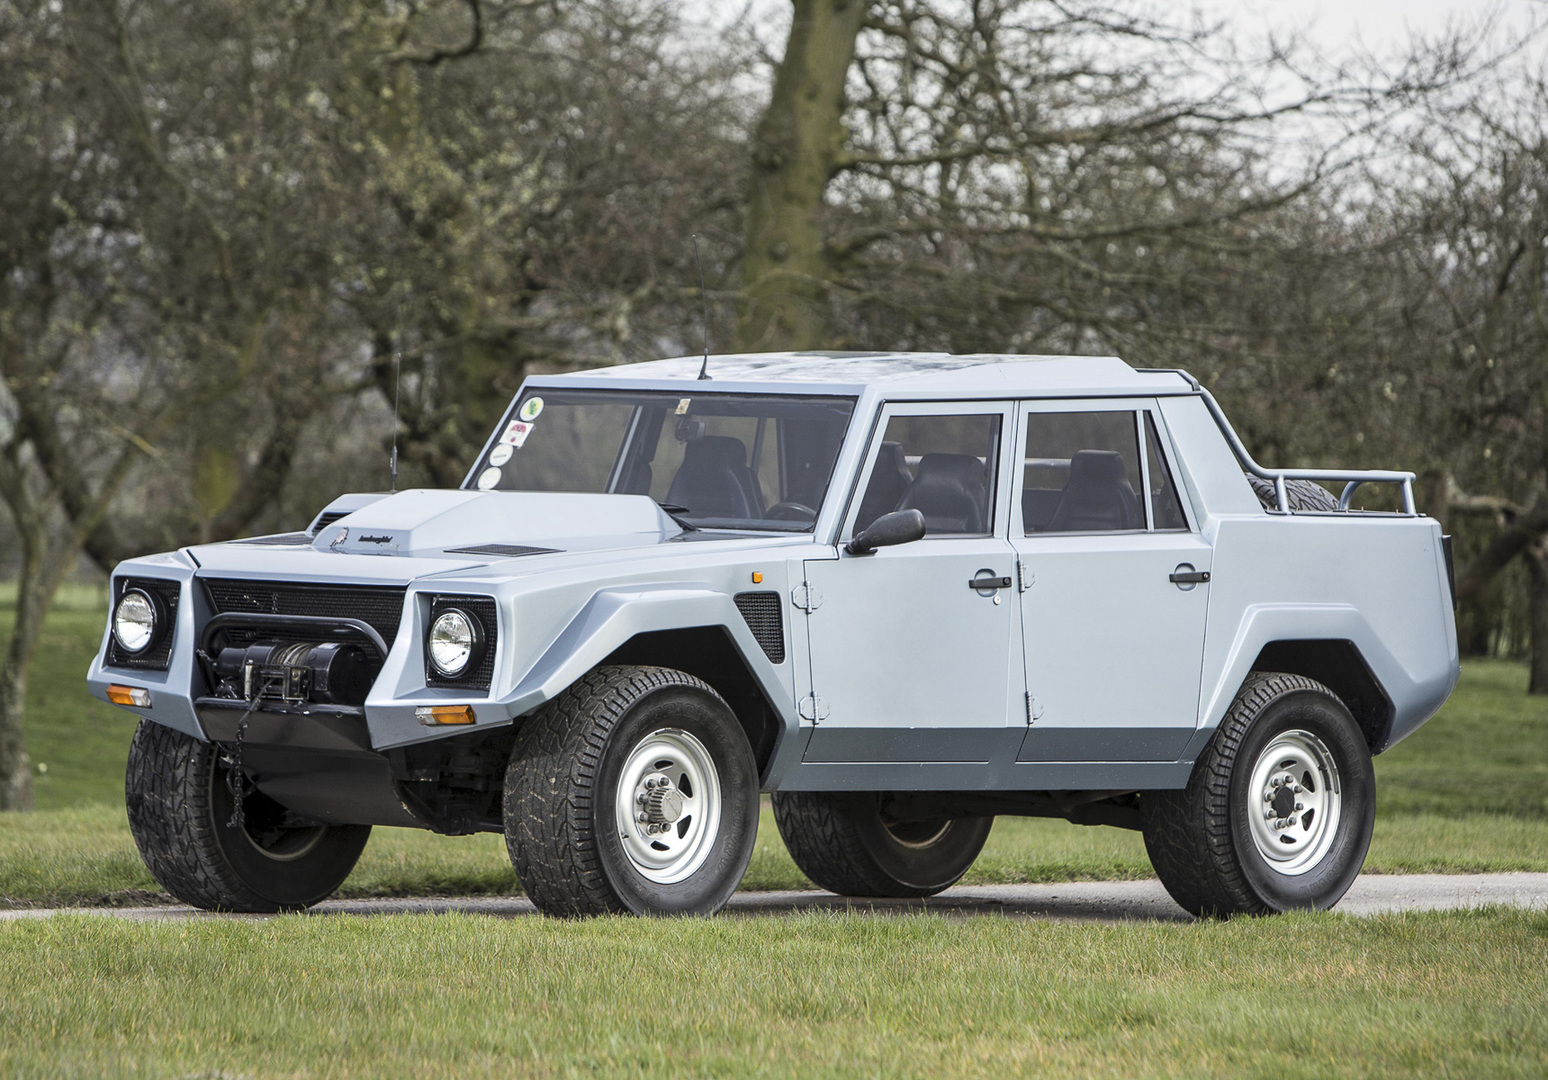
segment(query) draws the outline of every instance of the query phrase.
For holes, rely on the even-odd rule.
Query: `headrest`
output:
[[[697,464],[713,464],[736,468],[744,466],[746,462],[746,448],[740,439],[730,436],[705,436],[686,444],[684,454],[685,463],[691,461]]]
[[[1082,450],[1076,452],[1071,459],[1070,470],[1070,481],[1071,485],[1097,482],[1126,482],[1126,464],[1121,454],[1115,451],[1097,450]]]
[[[915,484],[920,486],[922,482],[944,481],[971,490],[982,491],[985,483],[985,466],[977,457],[971,455],[934,453],[922,456],[916,471]]]

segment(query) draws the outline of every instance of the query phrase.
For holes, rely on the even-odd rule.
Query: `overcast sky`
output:
[[[1380,56],[1402,51],[1413,33],[1434,36],[1456,20],[1472,25],[1489,12],[1497,12],[1500,34],[1523,31],[1533,20],[1548,21],[1548,0],[1193,0],[1207,18],[1222,20],[1233,34],[1260,39],[1270,32],[1303,31],[1331,60],[1359,46]],[[682,0],[691,17],[713,26],[744,10],[747,0]],[[776,17],[789,9],[786,0],[752,0],[754,10]],[[1152,9],[1174,18],[1187,4],[1150,0]]]
[[[1475,23],[1488,12],[1498,13],[1500,33],[1522,32],[1533,20],[1548,15],[1548,5],[1541,0],[1471,0],[1259,0],[1202,0],[1199,6],[1210,16],[1225,21],[1231,29],[1249,36],[1300,29],[1323,50],[1335,54],[1357,43],[1378,54],[1400,51],[1414,33],[1432,36],[1444,30],[1450,22]]]

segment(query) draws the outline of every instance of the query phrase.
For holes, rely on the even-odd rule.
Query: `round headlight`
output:
[[[115,608],[113,619],[113,634],[121,648],[130,653],[140,653],[150,645],[157,632],[157,616],[156,605],[147,593],[138,589],[132,589],[125,592]]]
[[[471,664],[482,643],[482,629],[475,617],[459,609],[450,609],[439,615],[432,624],[428,640],[427,648],[432,667],[443,677],[454,678],[463,674]]]

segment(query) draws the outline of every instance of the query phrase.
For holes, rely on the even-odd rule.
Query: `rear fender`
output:
[[[1356,652],[1391,707],[1391,718],[1384,731],[1375,733],[1372,750],[1380,751],[1414,730],[1440,708],[1456,684],[1456,667],[1439,668],[1427,663],[1424,672],[1414,672],[1393,653],[1361,612],[1348,604],[1277,604],[1248,606],[1237,629],[1220,679],[1211,687],[1204,688],[1199,735],[1189,747],[1190,753],[1197,753],[1220,723],[1263,650],[1278,642],[1346,641]]]

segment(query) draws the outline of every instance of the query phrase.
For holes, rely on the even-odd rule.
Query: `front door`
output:
[[[1001,403],[934,403],[888,406],[884,412],[841,537],[841,544],[882,514],[900,509],[919,508],[927,521],[925,539],[867,554],[805,563],[813,698],[803,702],[803,712],[815,725],[804,756],[810,762],[983,762],[1013,749],[1023,724],[1012,704],[1020,699],[1021,676],[1014,587],[1014,552],[1006,538],[1010,478],[1003,466],[1011,419],[1011,408]]]
[[[1161,424],[1151,402],[1035,403],[1019,416],[1020,468],[1015,488],[1016,516],[1010,533],[1020,561],[1029,723],[1019,761],[1176,761],[1196,729],[1212,551],[1179,494]]]

